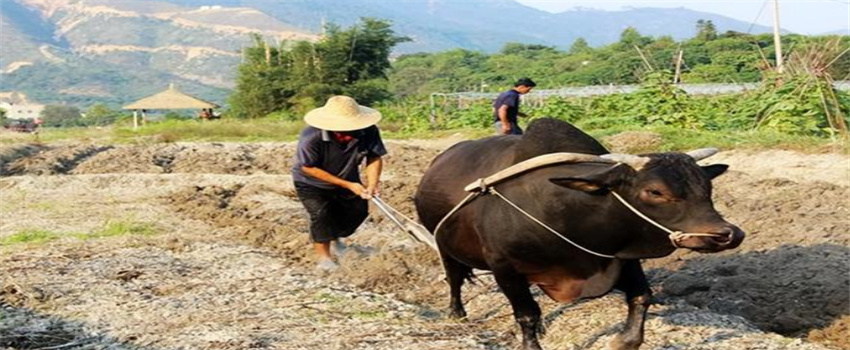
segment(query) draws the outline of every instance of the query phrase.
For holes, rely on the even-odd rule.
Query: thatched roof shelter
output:
[[[128,110],[133,110],[133,123],[134,129],[138,127],[138,112],[141,111],[143,124],[145,122],[147,110],[178,109],[196,109],[209,110],[210,113],[213,108],[218,108],[219,106],[213,103],[199,99],[184,93],[176,89],[173,84],[170,84],[168,89],[153,95],[144,98],[124,106],[123,109]]]
[[[130,110],[172,109],[205,109],[218,108],[219,106],[213,103],[199,99],[184,93],[176,89],[172,83],[167,90],[158,93],[131,103],[123,107],[123,109]]]

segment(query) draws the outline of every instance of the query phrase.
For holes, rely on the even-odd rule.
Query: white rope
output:
[[[614,255],[602,254],[586,248],[572,241],[534,217],[509,200],[500,193],[493,188],[490,188],[489,191],[496,195],[524,215],[560,238],[570,244],[581,250],[593,255],[605,258],[609,258],[613,259],[616,258]]]
[[[642,213],[631,205],[617,193],[614,191],[610,191],[620,202],[634,213],[646,221],[667,233],[674,247],[680,248],[679,243],[683,240],[692,237],[716,237],[720,236],[719,234],[701,233],[684,233],[680,231],[673,231],[658,223]]]

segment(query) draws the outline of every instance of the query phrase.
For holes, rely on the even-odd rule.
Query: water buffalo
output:
[[[651,292],[639,259],[663,257],[682,247],[702,252],[715,252],[737,247],[743,241],[743,231],[723,219],[713,207],[711,179],[726,171],[727,165],[698,166],[696,161],[706,154],[658,153],[639,156],[611,155],[599,142],[570,124],[553,119],[540,119],[531,123],[525,136],[498,136],[459,143],[436,157],[421,180],[415,198],[416,209],[423,224],[432,234],[439,225],[436,238],[450,288],[450,311],[453,318],[467,316],[460,296],[464,280],[472,277],[472,269],[491,270],[498,285],[509,301],[523,333],[523,349],[541,349],[537,337],[541,311],[529,289],[532,284],[539,286],[549,297],[560,302],[601,296],[615,289],[625,292],[628,313],[624,330],[610,343],[611,349],[638,349],[643,340],[645,315],[651,298]],[[561,152],[581,153],[592,159],[538,166],[497,183],[447,217],[448,213],[467,197],[464,186],[519,163],[540,156]]]

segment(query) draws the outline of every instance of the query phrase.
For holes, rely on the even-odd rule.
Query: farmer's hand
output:
[[[510,123],[503,123],[501,126],[501,132],[506,135],[511,134],[511,132],[512,128]]]
[[[364,194],[368,194],[368,198],[363,195],[361,195],[361,197],[368,200],[369,198],[370,200],[372,196],[379,196],[380,194],[380,189],[378,185],[377,184],[372,187],[367,187],[366,190]]]
[[[347,189],[364,199],[371,199],[371,194],[367,192],[367,190],[362,184],[355,182],[349,182]]]

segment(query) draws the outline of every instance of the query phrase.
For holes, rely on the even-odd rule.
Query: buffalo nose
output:
[[[718,244],[724,246],[729,246],[726,248],[732,248],[736,247],[740,244],[743,239],[744,234],[742,230],[735,226],[728,226],[723,228],[720,232],[716,232],[717,236],[713,240]]]

